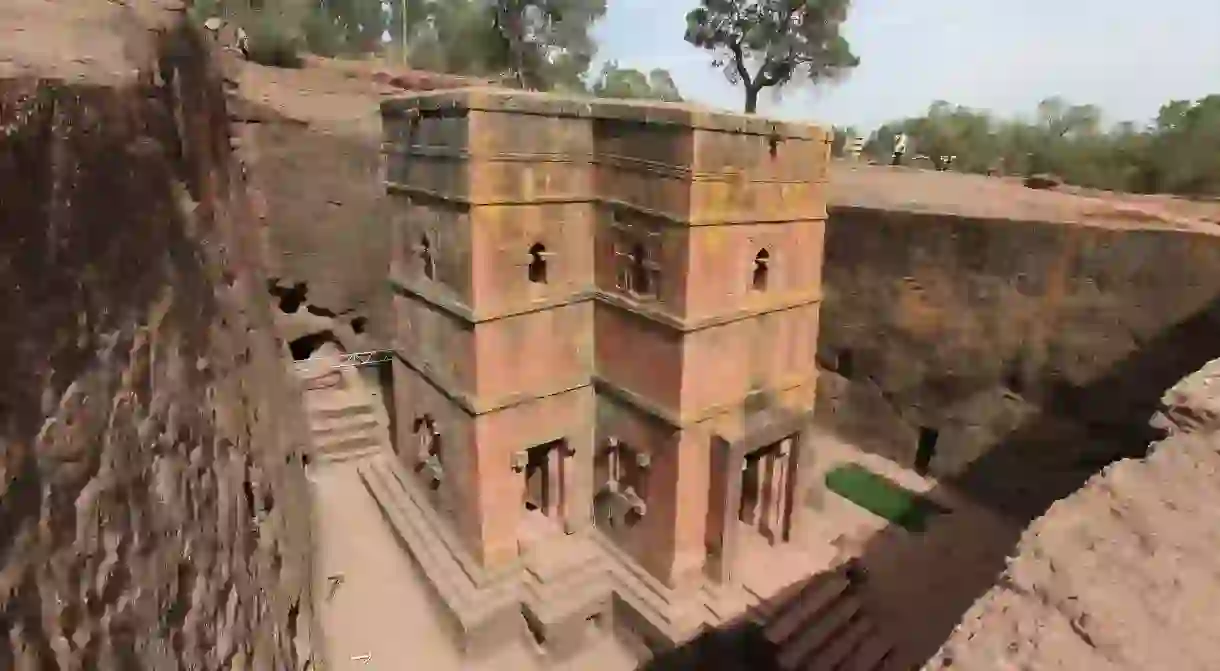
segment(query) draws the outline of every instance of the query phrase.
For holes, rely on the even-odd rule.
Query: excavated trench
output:
[[[818,426],[858,448],[931,478],[930,498],[958,498],[995,515],[978,533],[924,539],[892,526],[868,538],[857,551],[910,663],[918,665],[938,649],[973,603],[997,583],[1025,528],[1116,460],[1146,456],[1150,443],[1163,435],[1149,425],[1164,391],[1214,358],[1220,338],[1220,235],[1150,222],[1047,222],[910,212],[855,206],[831,207],[824,268],[825,294],[818,351],[822,370],[816,412]]]
[[[19,67],[0,69],[0,296],[9,311],[0,325],[0,361],[9,375],[0,392],[0,515],[0,615],[11,644],[0,647],[0,668],[313,668],[310,523],[299,394],[285,376],[292,359],[306,359],[323,343],[374,335],[369,320],[353,308],[385,274],[384,261],[368,264],[358,279],[327,276],[310,255],[321,243],[302,244],[293,273],[323,287],[325,307],[309,303],[309,285],[269,282],[266,257],[231,147],[220,75],[194,32],[153,0],[125,9],[113,4],[49,11],[41,0],[12,0],[24,21],[42,22],[47,35],[68,34],[79,21],[126,28],[102,38],[97,54],[72,44],[58,51],[19,38],[4,46]],[[904,649],[900,669],[930,658],[977,599],[994,587],[1024,528],[1115,460],[1144,454],[1158,434],[1147,424],[1165,390],[1213,357],[1220,338],[1220,236],[1150,223],[1114,226],[911,212],[855,205],[832,207],[825,254],[817,423],[828,436],[929,479],[929,499],[952,502],[922,532],[884,527],[853,550],[869,576],[883,622]],[[376,211],[372,153],[349,165],[354,178],[331,185],[361,212]],[[828,511],[835,495],[820,491],[807,504]],[[271,161],[292,162],[289,142],[280,142]],[[369,250],[354,242],[346,252],[356,257]]]

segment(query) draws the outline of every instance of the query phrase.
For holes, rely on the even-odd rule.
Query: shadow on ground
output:
[[[1072,386],[1052,381],[1041,402],[1042,410],[957,476],[943,480],[940,489],[952,491],[1013,523],[983,544],[971,538],[953,539],[954,545],[926,541],[892,524],[866,541],[856,561],[867,572],[866,598],[887,636],[899,643],[901,652],[888,669],[917,669],[937,651],[972,604],[993,586],[1020,538],[1020,531],[1046,512],[1054,502],[1073,493],[1114,460],[1142,457],[1159,436],[1148,424],[1164,391],[1217,356],[1220,345],[1220,299],[1214,299],[1208,306],[1164,332],[1086,386]],[[640,667],[649,671],[680,669],[777,669],[765,650],[756,624],[743,621],[707,633],[682,648],[658,656]],[[1063,429],[1067,419],[1083,428],[1072,449],[1047,449],[1049,444],[1066,445]],[[939,500],[947,492],[932,490],[930,497]]]

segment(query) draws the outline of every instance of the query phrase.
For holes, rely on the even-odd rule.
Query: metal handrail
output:
[[[313,357],[295,362],[294,366],[298,370],[304,370],[318,364],[328,364],[326,368],[333,369],[369,365],[381,363],[391,360],[393,354],[392,350],[378,350],[373,351],[350,353],[344,353],[336,356],[324,357]]]

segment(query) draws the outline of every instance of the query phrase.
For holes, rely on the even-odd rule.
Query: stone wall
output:
[[[951,480],[988,504],[1019,517],[1035,518],[1049,503],[1075,490],[1093,473],[1116,457],[1143,453],[1151,436],[1144,421],[1154,411],[1160,391],[1201,365],[1220,336],[1220,237],[1149,222],[1086,225],[966,217],[842,206],[832,209],[826,239],[824,304],[818,357],[825,371],[818,390],[818,421],[901,464],[917,466],[920,440],[935,446],[922,455],[931,474]]]
[[[311,669],[310,505],[305,486],[299,398],[286,380],[285,349],[273,336],[261,250],[231,151],[221,80],[200,38],[166,2],[79,3],[15,0],[0,12],[0,32],[8,36],[0,49],[0,342],[0,524],[0,669]]]

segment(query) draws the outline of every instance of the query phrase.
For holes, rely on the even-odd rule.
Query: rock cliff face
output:
[[[931,173],[948,181],[958,200],[985,199],[987,210],[915,212],[915,205],[886,202],[875,208],[843,203],[833,206],[827,231],[824,279],[826,291],[818,356],[827,372],[819,382],[818,421],[859,444],[909,467],[922,468],[988,506],[1020,520],[1032,520],[1114,458],[1141,456],[1154,436],[1146,425],[1162,391],[1205,363],[1220,335],[1220,240],[1213,225],[1194,228],[1151,219],[1124,219],[1114,212],[1082,213],[1092,200],[1032,191],[1057,201],[1037,207],[1011,202],[1007,216],[998,200],[1015,197],[1004,190],[973,195],[968,186],[987,179]],[[911,197],[932,198],[922,186]]]
[[[299,400],[286,378],[284,347],[274,339],[257,228],[250,221],[239,171],[233,162],[221,81],[203,40],[184,23],[182,10],[151,0],[116,3],[33,0],[5,0],[0,12],[0,203],[0,463],[0,669],[310,669],[309,504],[305,486]]]
[[[285,285],[305,283],[309,305],[350,319],[359,314],[371,318],[379,311],[378,296],[388,296],[385,281],[389,265],[390,240],[384,203],[381,171],[379,103],[383,96],[401,90],[344,72],[318,59],[310,59],[304,69],[292,70],[270,68],[244,62],[234,67],[237,103],[233,110],[244,154],[249,157],[250,177],[258,195],[258,202],[269,223],[269,236],[274,249],[273,272]]]
[[[938,654],[924,667],[929,670],[956,669],[1050,671],[1174,669],[1188,671],[1220,668],[1220,648],[1216,647],[1217,617],[1220,601],[1220,533],[1215,512],[1220,506],[1220,400],[1220,360],[1216,360],[1166,393],[1154,425],[1170,433],[1144,460],[1121,460],[1088,482],[1082,490],[1052,506],[1047,514],[1028,529],[999,584],[975,604]]]

